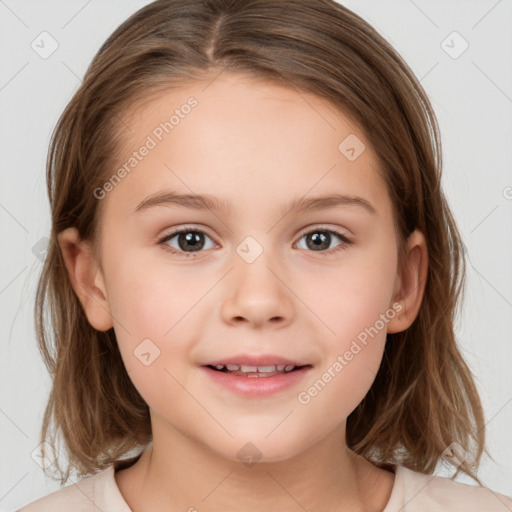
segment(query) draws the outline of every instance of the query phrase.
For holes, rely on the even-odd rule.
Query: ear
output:
[[[426,282],[428,266],[428,251],[425,237],[422,232],[416,229],[409,237],[407,241],[405,267],[401,275],[397,275],[395,282],[394,294],[392,304],[399,302],[402,308],[388,323],[387,333],[394,333],[406,330],[413,322],[416,318],[422,302]]]
[[[106,331],[113,326],[103,275],[94,255],[92,245],[88,242],[80,240],[79,234],[76,228],[68,228],[58,234],[58,242],[61,249],[72,286],[80,301],[91,326],[100,331]]]

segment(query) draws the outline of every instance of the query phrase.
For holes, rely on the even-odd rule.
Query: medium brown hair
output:
[[[121,147],[123,130],[122,114],[138,101],[150,99],[152,94],[198,79],[214,78],[221,72],[239,73],[321,96],[360,125],[375,153],[392,202],[399,255],[399,268],[403,269],[405,240],[417,228],[427,237],[429,264],[423,300],[417,317],[405,332],[388,334],[382,363],[370,391],[347,419],[347,446],[374,463],[398,463],[416,471],[431,474],[448,446],[456,442],[469,453],[455,474],[462,470],[479,482],[476,473],[484,447],[484,420],[481,404],[471,372],[462,357],[455,338],[454,324],[465,277],[464,247],[441,187],[441,144],[437,122],[428,97],[407,64],[376,30],[350,10],[331,0],[158,0],[140,9],[117,28],[96,54],[77,90],[59,120],[52,137],[47,162],[47,180],[52,219],[50,244],[37,290],[35,314],[38,345],[54,382],[43,420],[41,438],[55,448],[56,435],[61,432],[69,462],[66,473],[56,463],[64,484],[72,467],[82,476],[102,469],[152,441],[149,408],[133,385],[123,364],[113,328],[103,333],[92,328],[72,287],[57,240],[58,232],[75,226],[83,240],[92,241],[98,248],[99,202],[93,191],[110,177]]]

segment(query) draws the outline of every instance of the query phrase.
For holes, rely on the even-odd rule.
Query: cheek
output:
[[[206,293],[213,283],[196,278],[181,267],[143,262],[127,251],[119,261],[105,268],[110,308],[114,319],[114,327],[120,351],[128,374],[145,400],[151,402],[155,400],[155,389],[159,395],[165,390],[165,398],[179,401],[183,394],[181,389],[171,375],[182,380],[176,372],[189,358],[189,344],[195,337],[193,330],[199,314],[198,302]]]
[[[111,311],[118,324],[122,324],[133,338],[153,338],[161,339],[170,331],[186,316],[193,315],[195,306],[211,285],[209,280],[198,279],[192,270],[180,265],[166,264],[164,258],[152,262],[148,260],[142,261],[135,255],[125,254],[119,263],[111,266],[109,273],[109,288],[108,292]]]
[[[318,344],[322,346],[323,358],[312,379],[304,384],[296,398],[301,407],[306,407],[305,413],[323,418],[329,418],[328,423],[332,426],[343,422],[364,398],[371,386],[379,369],[386,341],[386,326],[396,311],[387,307],[388,294],[379,292],[378,283],[374,282],[372,286],[360,287],[357,293],[350,294],[351,285],[360,285],[360,281],[352,282],[357,277],[353,275],[345,280],[346,288],[342,290],[331,289],[332,299],[318,315],[329,328],[321,329],[325,334],[318,338]]]
[[[113,278],[120,284],[110,295],[112,302],[112,310],[115,317],[114,326],[119,348],[127,372],[134,385],[144,400],[156,410],[164,410],[169,403],[179,409],[187,406],[187,397],[179,383],[184,381],[182,374],[184,363],[188,358],[188,349],[189,337],[182,331],[187,324],[187,312],[191,314],[198,295],[189,284],[188,288],[177,272],[165,279],[153,268],[132,267],[127,260],[119,266]],[[133,268],[140,268],[135,272],[129,270]]]
[[[306,297],[306,302],[320,320],[322,336],[317,339],[322,346],[324,358],[314,381],[308,383],[309,388],[303,389],[303,396],[297,398],[302,405],[311,404],[317,414],[328,416],[330,408],[335,402],[340,422],[357,406],[367,393],[373,382],[380,366],[386,341],[387,323],[396,316],[396,309],[392,307],[391,301],[395,275],[396,261],[391,247],[386,258],[365,257],[350,259],[350,263],[340,266],[337,271],[315,276],[315,286],[302,290]]]
[[[357,253],[341,262],[338,268],[316,274],[314,279],[307,287],[303,287],[303,292],[309,305],[317,317],[322,320],[326,339],[330,341],[328,345],[342,350],[350,341],[369,328],[377,324],[377,329],[385,331],[385,327],[380,320],[391,309],[392,315],[391,301],[395,279],[396,265],[396,259],[394,253],[390,250],[387,257],[373,257],[371,251]],[[382,249],[379,254],[387,254]]]

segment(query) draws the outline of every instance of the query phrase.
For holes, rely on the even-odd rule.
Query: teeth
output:
[[[258,372],[263,373],[268,373],[276,371],[276,366],[258,366],[257,368]]]
[[[296,367],[293,365],[277,365],[260,366],[238,365],[231,364],[225,365],[219,364],[214,367],[218,370],[221,370],[225,368],[231,372],[237,372],[239,371],[245,373],[264,373],[283,372],[281,371],[289,372]]]
[[[251,372],[268,373],[274,372],[276,371],[276,367],[275,365],[265,366],[251,366],[241,365],[240,371],[247,373]],[[293,368],[293,366],[290,367]]]
[[[241,365],[241,366],[240,370],[245,373],[248,372],[256,372],[258,371],[258,367],[256,366],[251,366]]]

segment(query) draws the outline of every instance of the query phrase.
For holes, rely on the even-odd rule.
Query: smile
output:
[[[249,366],[241,365],[219,365],[213,366],[209,365],[200,367],[206,374],[208,378],[215,386],[228,391],[239,396],[243,396],[249,398],[259,398],[270,397],[283,392],[298,385],[312,369],[311,365],[300,366],[288,365]]]
[[[257,366],[229,364],[226,365],[221,364],[214,366],[207,366],[214,370],[238,376],[266,378],[290,372],[302,367],[291,365],[279,365]]]

